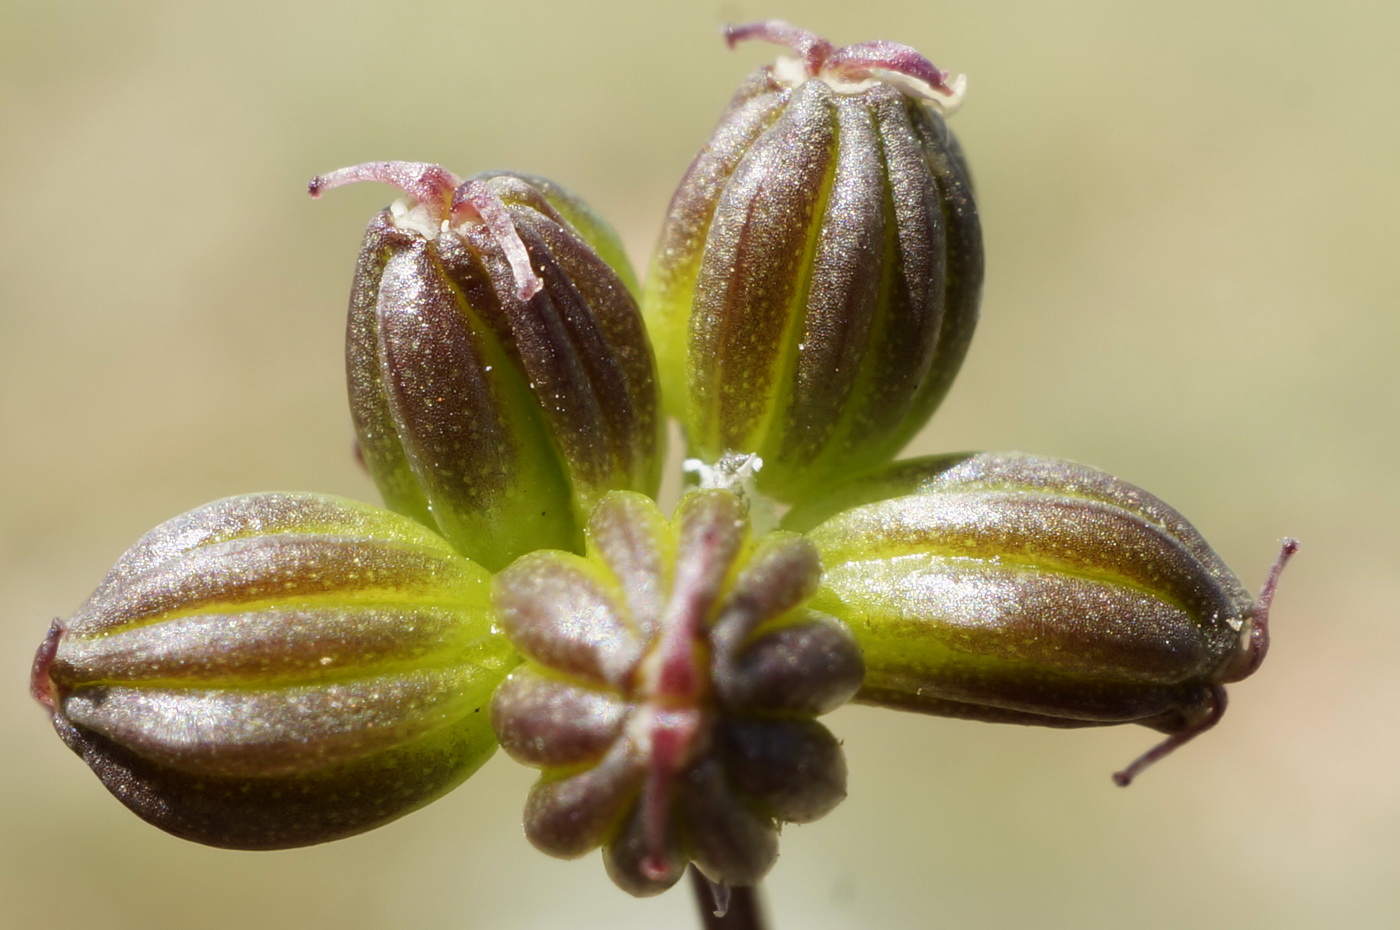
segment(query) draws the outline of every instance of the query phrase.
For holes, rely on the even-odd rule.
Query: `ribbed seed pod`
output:
[[[655,368],[621,246],[609,227],[577,198],[550,182],[499,172],[461,181],[436,165],[373,163],[335,172],[312,181],[312,193],[361,179],[391,183],[409,195],[375,217],[367,231],[351,294],[347,348],[350,399],[362,454],[388,505],[434,528],[470,557],[494,571],[524,552],[544,547],[579,550],[586,517],[602,494],[614,488],[656,493],[662,456]]]
[[[861,684],[861,657],[843,625],[805,607],[821,576],[813,546],[791,533],[775,533],[750,542],[745,507],[732,492],[693,491],[669,523],[648,498],[620,492],[606,496],[589,523],[587,558],[560,552],[533,552],[497,575],[494,597],[499,625],[527,661],[495,692],[492,721],[508,754],[543,771],[525,807],[525,833],[540,850],[572,858],[602,846],[607,870],[617,885],[636,895],[655,894],[677,882],[690,860],[716,884],[747,885],[757,882],[775,861],[780,823],[815,821],[845,797],[845,765],[838,742],[813,718],[842,704]]]
[[[518,660],[504,639],[491,632],[488,573],[407,517],[347,500],[312,494],[261,494],[216,501],[153,529],[122,557],[85,605],[66,623],[56,621],[35,662],[32,691],[50,709],[57,732],[125,805],[156,826],[187,839],[230,848],[282,848],[324,842],[373,828],[422,806],[461,782],[487,759],[497,746],[484,711],[492,691]]]
[[[757,453],[764,462],[758,486],[779,499],[793,500],[893,458],[934,412],[960,367],[976,322],[983,272],[980,226],[966,166],[936,102],[956,96],[945,75],[908,47],[873,42],[841,49],[785,24],[769,22],[730,30],[730,41],[757,36],[793,46],[803,57],[758,70],[740,90],[675,193],[642,299],[662,373],[664,402],[686,428],[692,456],[712,464],[726,453]]]
[[[1297,546],[1289,539],[1259,599],[1255,601],[1192,526],[1158,498],[1102,472],[1066,461],[1015,454],[963,454],[901,462],[837,489],[826,500],[791,511],[784,523],[818,545],[827,572],[813,606],[847,622],[861,647],[868,672],[858,700],[889,707],[971,719],[1064,727],[1140,723],[1172,736],[1114,778],[1123,785],[1154,760],[1216,723],[1225,710],[1225,685],[1254,673],[1268,648],[1268,611],[1280,569]]]

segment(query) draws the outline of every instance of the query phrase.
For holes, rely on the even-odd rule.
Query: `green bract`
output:
[[[155,528],[123,556],[84,606],[67,623],[56,623],[35,664],[33,687],[62,738],[133,811],[166,831],[211,845],[241,848],[280,848],[328,841],[379,826],[427,803],[462,781],[489,757],[497,746],[484,709],[493,690],[517,660],[506,643],[490,631],[489,574],[410,519],[352,501],[311,494],[261,494],[216,501]]]
[[[612,488],[657,493],[662,442],[654,364],[639,312],[624,278],[631,274],[614,233],[577,198],[548,181],[496,172],[461,181],[436,165],[372,162],[313,180],[313,192],[359,180],[393,183],[409,195],[370,221],[351,294],[347,354],[351,406],[364,459],[389,506],[438,530],[464,554],[495,570],[529,550],[545,547],[578,549],[588,514],[601,495]]]
[[[727,453],[755,453],[764,460],[758,487],[785,502],[820,494],[834,481],[890,460],[924,424],[948,389],[962,361],[976,322],[983,270],[980,226],[966,167],[936,103],[954,95],[945,75],[911,49],[889,42],[839,48],[783,23],[731,28],[730,41],[757,36],[790,45],[802,55],[756,71],[738,93],[676,191],[642,301],[661,365],[665,403],[685,428],[692,456],[711,464]]]

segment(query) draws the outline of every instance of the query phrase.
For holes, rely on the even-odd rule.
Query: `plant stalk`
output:
[[[691,886],[704,930],[765,930],[761,902],[757,886],[726,887],[714,884],[691,864],[689,871]]]

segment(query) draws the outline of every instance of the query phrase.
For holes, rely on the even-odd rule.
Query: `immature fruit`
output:
[[[495,579],[495,601],[501,630],[527,659],[495,693],[491,715],[503,747],[513,758],[543,770],[526,806],[525,833],[538,848],[555,856],[576,857],[602,845],[608,873],[621,888],[638,895],[660,893],[678,880],[690,860],[715,884],[744,886],[758,882],[776,859],[778,826],[818,819],[845,797],[845,765],[838,742],[813,718],[842,704],[860,685],[862,664],[854,643],[841,623],[805,607],[821,576],[813,546],[791,533],[775,533],[750,542],[744,505],[727,490],[693,491],[669,523],[648,498],[619,492],[606,496],[589,523],[587,557],[540,551],[518,560]]]
[[[789,502],[891,459],[923,425],[946,393],[964,357],[976,320],[983,273],[983,255],[978,215],[960,150],[939,110],[955,93],[944,74],[908,47],[878,41],[840,49],[781,22],[731,28],[729,39],[763,38],[789,45],[802,55],[756,71],[739,92],[676,191],[647,282],[643,305],[657,351],[666,405],[685,427],[693,456],[711,465],[727,453],[756,453],[764,460],[758,487]]]
[[[362,455],[388,505],[439,531],[463,553],[494,571],[529,550],[545,547],[579,550],[586,517],[605,491],[617,489],[657,492],[662,439],[654,365],[620,245],[608,226],[575,197],[547,180],[494,172],[463,181],[435,165],[372,162],[314,179],[312,193],[364,179],[397,185],[407,195],[369,223],[352,290],[347,345],[350,398]]]
[[[411,519],[349,500],[314,494],[259,494],[216,501],[155,528],[122,557],[85,605],[66,623],[56,622],[36,658],[31,690],[50,710],[56,731],[121,801],[150,823],[177,835],[214,846],[267,849],[320,843],[373,828],[422,806],[461,782],[493,754],[496,744],[484,710],[492,691],[517,660],[506,641],[490,631],[489,575]]]
[[[1148,764],[1216,723],[1225,710],[1225,685],[1254,673],[1268,648],[1268,610],[1281,566],[1297,547],[1289,539],[1259,599],[1255,601],[1184,517],[1156,498],[1103,472],[1065,461],[1015,454],[963,454],[905,461],[849,483],[819,503],[792,511],[784,523],[818,545],[827,572],[813,606],[846,621],[862,648],[868,674],[857,699],[884,706],[971,719],[1068,727],[1138,722],[1172,736],[1114,778],[1125,785]]]

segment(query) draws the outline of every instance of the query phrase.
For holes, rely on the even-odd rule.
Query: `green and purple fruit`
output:
[[[122,557],[85,605],[67,622],[56,621],[35,662],[31,690],[50,711],[56,731],[123,803],[154,825],[186,839],[230,848],[269,849],[320,843],[368,830],[417,809],[457,785],[489,758],[497,745],[485,710],[493,690],[519,660],[504,639],[491,631],[490,575],[419,524],[403,516],[340,498],[309,494],[259,494],[216,501],[153,529]]]
[[[1254,673],[1268,648],[1268,611],[1281,566],[1297,547],[1290,539],[1257,601],[1185,518],[1156,497],[1102,472],[1066,461],[1018,454],[962,454],[904,461],[848,483],[819,503],[795,509],[784,521],[819,547],[826,570],[813,606],[845,621],[862,647],[867,673],[858,700],[887,707],[971,719],[1064,727],[1139,723],[1170,735],[1168,740],[1114,777],[1125,785],[1145,766],[1216,723],[1225,710],[1225,685]]]
[[[730,28],[729,42],[758,37],[790,46],[800,55],[760,69],[743,85],[676,191],[646,283],[643,306],[659,360],[665,405],[685,426],[691,456],[711,465],[727,454],[756,454],[763,460],[759,488],[789,502],[825,490],[831,483],[891,460],[930,417],[958,371],[975,327],[983,275],[982,235],[966,164],[941,112],[958,94],[946,75],[909,47],[879,41],[840,48],[779,21]]]
[[[359,259],[350,301],[347,350],[350,401],[361,452],[388,506],[437,530],[467,556],[495,571],[525,552],[544,547],[580,550],[586,517],[605,491],[619,489],[655,494],[664,454],[654,360],[633,294],[631,273],[616,235],[582,201],[548,180],[495,172],[462,181],[438,166],[413,163],[373,163],[345,169],[312,180],[312,193],[356,181],[378,181],[397,186],[406,196],[371,220]]]

